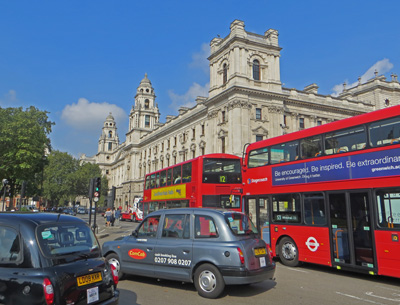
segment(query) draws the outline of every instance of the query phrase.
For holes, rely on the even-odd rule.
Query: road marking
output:
[[[366,292],[366,295],[373,297],[382,299],[391,301],[395,302],[399,302],[400,300],[400,298],[395,299],[391,298],[384,297],[382,296],[374,295],[373,292]]]
[[[342,293],[340,292],[336,292],[337,294],[351,298],[363,301],[363,302],[367,302],[380,305],[386,305],[382,303],[381,303],[366,299],[351,295]]]
[[[282,267],[290,270],[304,273],[309,273],[309,272],[304,270],[295,268],[287,267],[283,265],[281,265],[280,268],[282,268]]]

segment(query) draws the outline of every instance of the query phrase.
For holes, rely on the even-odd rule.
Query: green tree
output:
[[[54,205],[58,205],[61,200],[68,200],[72,194],[74,196],[75,183],[74,176],[79,167],[79,161],[77,160],[67,153],[58,151],[52,151],[48,157],[48,164],[44,170],[43,193],[44,197],[48,200]]]
[[[79,161],[67,153],[58,151],[54,151],[47,157],[48,164],[45,168],[44,173],[43,191],[46,199],[52,203],[52,205],[58,205],[61,203],[74,201],[77,196],[88,196],[90,181],[91,178],[97,177],[101,177],[101,170],[97,164],[85,163],[81,165]],[[108,182],[106,177],[102,177],[101,197],[100,199],[102,203],[107,196]]]
[[[7,178],[11,187],[11,194],[14,195],[19,189],[23,180],[30,181],[36,181],[38,174],[42,172],[46,162],[44,156],[47,151],[51,150],[50,140],[48,136],[51,132],[53,122],[49,121],[46,111],[42,111],[32,106],[24,110],[22,107],[16,108],[0,108],[0,178]],[[31,190],[37,190],[37,187],[32,187]]]

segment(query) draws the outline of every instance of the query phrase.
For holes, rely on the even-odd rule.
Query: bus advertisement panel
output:
[[[388,108],[250,144],[246,148],[243,169],[245,209],[261,231],[264,239],[269,243],[274,254],[286,265],[296,266],[304,262],[333,266],[339,269],[348,269],[366,273],[400,277],[400,105]]]

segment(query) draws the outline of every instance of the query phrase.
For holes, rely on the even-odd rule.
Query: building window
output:
[[[193,128],[192,131],[192,139],[195,139],[195,128]]]
[[[205,134],[205,127],[203,123],[201,126],[201,130],[202,134],[200,135],[204,136]]]
[[[256,142],[264,140],[263,139],[263,135],[256,135]]]
[[[226,120],[226,112],[224,111],[222,111],[222,122],[223,124]]]
[[[165,151],[164,150],[164,143],[165,142],[161,143],[161,152]]]
[[[106,174],[108,175],[109,174],[109,170],[106,170]]]
[[[108,142],[108,151],[111,151],[112,149],[112,142]]]
[[[205,153],[205,147],[201,147],[201,155],[204,155]]]
[[[322,121],[320,120],[317,121],[317,126],[321,126],[322,125]]]
[[[258,60],[254,60],[253,63],[253,79],[256,80],[260,80],[260,65]]]
[[[112,131],[109,131],[109,138],[112,138]]]
[[[170,149],[170,139],[168,139],[167,144],[167,149]]]
[[[177,144],[177,137],[175,135],[174,140],[174,146],[178,145]]]
[[[147,98],[145,101],[145,109],[149,109],[149,101]]]
[[[150,127],[150,115],[146,115],[145,118],[145,127],[148,128]]]
[[[221,140],[221,153],[225,153],[225,137],[222,137]]]
[[[299,127],[300,129],[304,129],[305,127],[304,118],[300,118],[299,121]]]
[[[227,80],[227,64],[224,64],[223,67],[223,84],[226,84]]]
[[[262,119],[262,115],[261,108],[256,108],[256,120],[261,120]]]

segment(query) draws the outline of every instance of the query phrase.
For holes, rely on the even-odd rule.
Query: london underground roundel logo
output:
[[[307,243],[305,243],[309,250],[313,252],[317,251],[317,249],[318,249],[320,245],[317,241],[316,238],[312,237],[309,237],[306,242]]]
[[[140,259],[138,260],[146,258],[146,252],[142,251],[144,250],[138,249],[133,249],[129,250],[129,251],[128,255],[134,259]]]

